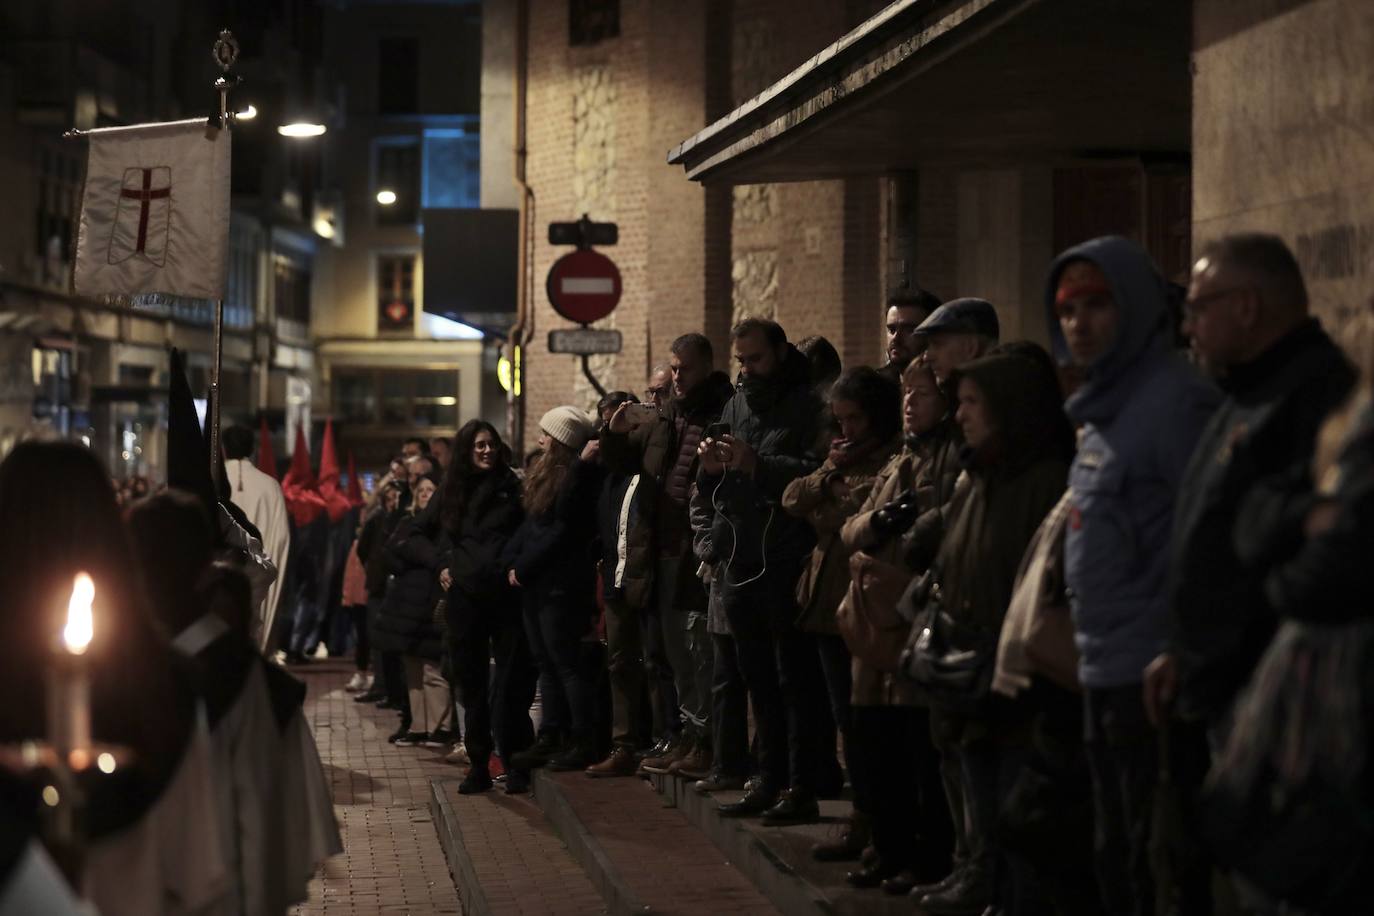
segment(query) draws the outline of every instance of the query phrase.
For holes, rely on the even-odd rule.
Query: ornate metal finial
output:
[[[240,50],[239,45],[230,30],[226,29],[220,32],[218,38],[213,47],[212,56],[223,73],[227,74],[237,60]]]

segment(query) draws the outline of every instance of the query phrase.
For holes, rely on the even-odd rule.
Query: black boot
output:
[[[943,890],[928,895],[921,899],[920,907],[933,916],[980,916],[993,901],[993,884],[991,877],[984,868],[970,867],[959,872],[957,878]]]
[[[482,793],[492,788],[493,781],[487,770],[478,770],[474,766],[460,783],[457,790],[459,794],[468,795]]]
[[[549,759],[546,767],[551,771],[562,772],[577,770],[584,770],[588,767],[598,762],[592,740],[586,737],[581,737],[573,740],[560,752]]]
[[[761,815],[778,803],[778,792],[766,784],[761,782],[749,790],[736,802],[719,805],[717,810],[721,817],[745,817]]]
[[[554,731],[545,731],[540,733],[534,745],[524,750],[511,755],[511,766],[517,769],[525,770],[543,767],[547,764],[549,760],[561,750],[562,742],[560,736]]]
[[[819,807],[816,797],[808,791],[800,789],[790,789],[782,793],[775,805],[763,813],[762,818],[763,823],[770,826],[780,826],[813,823],[819,819]]]

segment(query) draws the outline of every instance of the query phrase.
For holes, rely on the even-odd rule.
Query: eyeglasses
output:
[[[1204,295],[1185,299],[1182,306],[1185,316],[1192,318],[1200,316],[1212,302],[1245,290],[1248,287],[1234,287]]]

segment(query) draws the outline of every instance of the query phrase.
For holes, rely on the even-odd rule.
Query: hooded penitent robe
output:
[[[282,589],[283,575],[290,544],[290,523],[282,489],[275,479],[258,470],[247,458],[225,461],[225,471],[232,501],[240,507],[261,533],[264,548],[277,567],[278,573],[257,613],[254,623],[253,634],[260,650],[266,652]]]

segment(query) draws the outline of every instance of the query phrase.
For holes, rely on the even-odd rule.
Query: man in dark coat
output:
[[[794,589],[816,539],[808,523],[781,512],[780,503],[785,486],[819,467],[821,406],[811,385],[809,365],[776,322],[748,318],[732,330],[734,355],[741,369],[737,392],[723,410],[721,421],[730,431],[704,440],[699,448],[700,468],[698,486],[715,511],[710,536],[723,562],[720,598],[736,642],[740,670],[754,707],[759,745],[760,781],[737,802],[720,806],[724,817],[764,814],[768,823],[798,823],[816,819],[822,743],[819,722],[828,706],[814,640],[795,625],[798,612]]]
[[[651,772],[683,771],[686,776],[703,777],[712,765],[707,719],[710,706],[711,641],[706,631],[706,592],[697,576],[689,520],[690,491],[697,472],[697,449],[707,426],[716,420],[734,392],[726,374],[714,371],[712,344],[701,334],[687,334],[676,339],[671,346],[672,398],[658,417],[633,426],[626,405],[615,410],[602,437],[602,458],[611,472],[640,477],[636,490],[640,510],[654,522],[641,530],[652,542],[631,544],[617,582],[630,609],[640,607],[649,597],[652,584],[658,614],[650,619],[661,624],[663,644],[673,675],[683,721],[683,739],[662,754],[644,759],[643,766]],[[627,775],[634,772],[633,761],[621,751],[587,771],[592,775]],[[617,628],[617,635],[634,643],[643,641],[633,624]]]
[[[1169,587],[1171,620],[1165,651],[1151,663],[1145,674],[1145,703],[1152,720],[1170,719],[1172,753],[1189,753],[1190,766],[1175,761],[1173,777],[1185,792],[1199,788],[1207,765],[1207,737],[1218,743],[1228,730],[1233,701],[1250,676],[1276,628],[1276,615],[1264,587],[1264,572],[1291,557],[1302,545],[1283,535],[1292,529],[1288,517],[1310,492],[1310,464],[1317,432],[1326,415],[1342,402],[1354,383],[1354,369],[1308,311],[1308,299],[1298,263],[1281,240],[1269,235],[1243,234],[1225,237],[1205,247],[1194,269],[1185,308],[1185,327],[1204,366],[1217,378],[1227,396],[1203,433],[1186,472],[1176,505]],[[1205,896],[1205,886],[1190,891]]]

